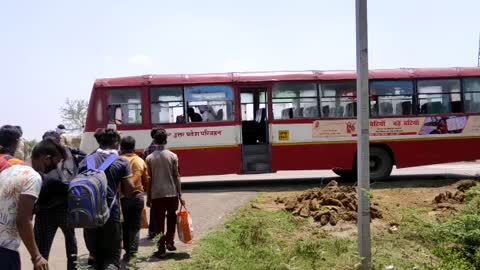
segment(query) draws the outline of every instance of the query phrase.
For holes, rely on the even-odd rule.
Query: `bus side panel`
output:
[[[307,170],[330,169],[334,168],[351,169],[356,151],[356,143],[338,143],[304,144],[298,143],[300,144],[276,145],[272,145],[272,168],[274,171],[285,170]]]
[[[438,139],[423,140],[399,141],[389,142],[388,144],[391,148],[395,157],[397,168],[419,166],[433,164],[464,161],[480,159],[480,138],[458,138]]]
[[[226,174],[241,174],[241,148],[239,147],[219,147],[195,149],[174,149],[173,152],[177,154],[179,158],[180,174],[183,176],[217,175]]]

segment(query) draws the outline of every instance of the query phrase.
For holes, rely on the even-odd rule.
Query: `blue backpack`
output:
[[[71,227],[78,228],[95,228],[103,226],[108,220],[110,216],[110,211],[116,199],[116,194],[110,206],[107,202],[108,180],[104,171],[118,159],[118,155],[112,153],[97,169],[95,162],[94,155],[91,155],[86,158],[87,166],[87,170],[79,174],[70,182],[68,190],[68,220]]]

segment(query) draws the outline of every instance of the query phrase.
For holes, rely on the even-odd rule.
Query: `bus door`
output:
[[[240,88],[242,132],[242,149],[243,173],[263,173],[271,171],[271,149],[269,140],[268,117],[268,108],[267,87],[249,87],[247,88]]]

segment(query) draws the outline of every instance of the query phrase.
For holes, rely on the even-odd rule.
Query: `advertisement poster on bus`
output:
[[[370,136],[394,136],[417,135],[450,134],[480,135],[480,116],[436,116],[434,117],[422,117],[400,118],[374,119],[370,119]],[[312,136],[315,138],[330,137],[353,137],[357,136],[357,124],[355,119],[349,120],[339,120],[315,121],[313,124]]]
[[[398,118],[376,119],[370,119],[370,136],[387,136],[410,135],[416,135],[424,123],[425,118]],[[313,124],[313,137],[353,137],[357,136],[357,124],[355,119],[350,120],[315,121]]]
[[[419,133],[419,135],[437,134],[458,133],[462,133],[462,132],[466,125],[468,120],[468,116],[448,116],[446,117],[426,117],[424,124],[422,128]]]

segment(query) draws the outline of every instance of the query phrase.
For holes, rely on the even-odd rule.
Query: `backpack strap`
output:
[[[99,170],[104,171],[114,162],[118,159],[118,155],[114,154],[111,154],[100,166],[98,169]]]
[[[90,155],[86,157],[87,167],[88,170],[95,170],[96,168],[96,163],[93,155]]]

